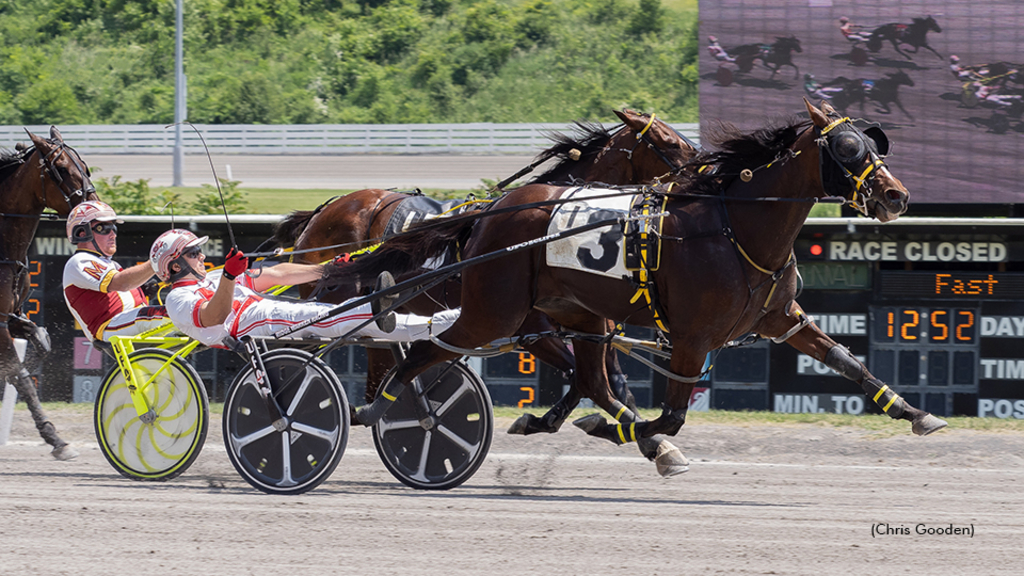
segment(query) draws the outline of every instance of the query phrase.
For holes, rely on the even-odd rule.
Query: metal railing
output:
[[[558,123],[520,124],[473,123],[469,124],[378,124],[370,125],[326,124],[304,125],[196,125],[211,151],[220,154],[270,154],[339,155],[372,154],[534,154],[552,144],[546,135],[552,132],[571,132],[573,125]],[[148,125],[75,125],[58,127],[66,141],[83,154],[173,154],[175,129]],[[0,126],[0,145],[12,148],[16,142],[28,142],[25,128],[39,135],[48,135],[49,126]],[[202,142],[194,130],[186,129],[183,133],[183,144],[186,154],[203,154]],[[695,122],[673,126],[691,140],[699,141],[699,127]]]

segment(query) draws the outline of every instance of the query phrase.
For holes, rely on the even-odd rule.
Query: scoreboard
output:
[[[794,245],[803,289],[797,300],[823,331],[848,348],[871,372],[915,405],[938,415],[967,415],[1024,418],[1024,221],[1017,219],[970,219],[904,218],[885,225],[862,218],[809,219]],[[749,407],[752,389],[762,392],[765,401],[756,408],[787,412],[878,413],[879,409],[862,395],[858,386],[821,363],[784,344],[770,346],[770,371],[764,382],[748,378],[746,397],[736,394],[734,382],[720,384],[722,369],[713,371],[713,404],[720,408]],[[738,349],[731,354],[754,358],[759,351]]]

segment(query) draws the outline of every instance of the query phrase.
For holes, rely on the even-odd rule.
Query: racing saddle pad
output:
[[[480,205],[470,202],[475,198],[471,197],[464,199],[453,199],[441,201],[420,194],[416,194],[400,201],[397,207],[391,216],[386,226],[383,236],[386,239],[392,236],[408,231],[412,225],[427,219],[451,212],[451,215],[456,215],[466,210],[480,207]]]
[[[632,274],[626,266],[623,245],[623,230],[620,224],[615,223],[597,228],[548,243],[546,251],[546,262],[549,266],[583,271],[614,278],[631,278]],[[548,234],[566,231],[587,224],[625,216],[629,213],[634,197],[622,193],[629,190],[580,187],[568,190],[563,194],[562,199],[573,198],[572,202],[559,205],[553,212],[549,221]],[[604,198],[594,198],[614,194],[620,195]]]

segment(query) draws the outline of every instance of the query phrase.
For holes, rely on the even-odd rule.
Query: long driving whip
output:
[[[180,124],[187,125],[193,129],[199,137],[203,145],[207,155],[222,206],[224,216],[227,224],[227,228],[230,242],[232,247],[237,249],[237,247],[228,215],[224,198],[211,155],[202,133],[189,121],[184,121],[179,123],[175,123],[165,126],[165,129]]]

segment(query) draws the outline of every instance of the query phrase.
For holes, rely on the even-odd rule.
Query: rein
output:
[[[484,218],[522,210],[560,205],[579,200],[571,198],[561,198],[495,209],[486,208],[478,212],[447,218],[437,218],[429,222],[420,223],[411,230],[388,237],[393,238],[420,231],[424,229],[446,225],[454,222],[476,220]],[[286,254],[300,254],[350,246],[367,243],[379,243],[384,241],[385,237],[379,237],[324,247],[316,247],[303,250],[286,252],[282,247],[270,252],[246,254],[249,257],[274,257]],[[626,191],[592,196],[587,199],[601,199],[634,195],[648,187],[644,186],[637,186]],[[484,199],[477,202],[485,202]]]

